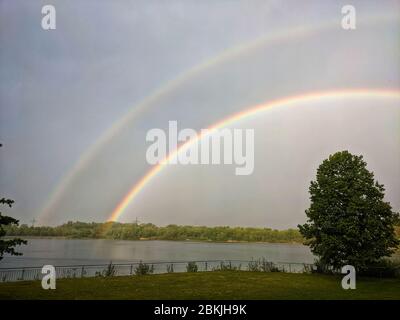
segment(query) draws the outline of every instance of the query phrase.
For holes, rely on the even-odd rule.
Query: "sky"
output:
[[[263,1],[227,0],[79,1],[0,0],[0,136],[3,146],[0,150],[0,195],[16,200],[14,207],[3,211],[27,224],[34,219],[41,225],[57,225],[70,220],[105,221],[129,191],[151,168],[144,157],[149,144],[145,139],[147,131],[153,128],[167,129],[169,120],[177,120],[179,128],[205,128],[235,113],[269,101],[315,92],[360,89],[400,90],[400,1],[351,1],[356,10],[356,30],[343,30],[341,8],[347,1]],[[305,221],[305,210],[309,204],[308,187],[320,163],[332,153],[343,150],[363,155],[378,181],[386,186],[386,199],[400,212],[400,100],[384,98],[340,98],[299,104],[294,107],[283,106],[235,123],[234,128],[253,128],[255,132],[255,169],[251,176],[234,176],[231,166],[175,166],[164,170],[149,182],[118,218],[123,222],[141,221],[158,224],[230,225],[289,228]],[[56,10],[56,30],[41,29],[42,5],[53,4]]]

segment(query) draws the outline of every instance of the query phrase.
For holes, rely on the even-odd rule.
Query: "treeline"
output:
[[[26,225],[6,227],[6,234],[9,236],[26,236],[79,238],[135,240],[185,240],[208,241],[223,242],[227,241],[266,242],[278,242],[285,243],[294,242],[301,243],[303,239],[298,230],[294,229],[282,230],[275,230],[268,228],[230,227],[225,226],[217,227],[195,226],[185,226],[171,225],[160,227],[150,223],[119,223],[113,222],[101,223],[69,222],[55,227],[41,226],[34,227]]]

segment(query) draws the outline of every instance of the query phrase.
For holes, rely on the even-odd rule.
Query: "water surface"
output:
[[[119,263],[145,261],[143,262],[209,260],[249,260],[263,258],[273,262],[290,262],[311,263],[315,260],[308,247],[298,244],[247,243],[222,243],[175,241],[137,241],[90,239],[85,240],[71,239],[28,239],[28,245],[19,247],[18,251],[22,252],[24,256],[6,256],[0,262],[0,268],[19,267],[40,267],[46,264],[50,264],[55,266],[74,265],[105,264],[110,262]]]

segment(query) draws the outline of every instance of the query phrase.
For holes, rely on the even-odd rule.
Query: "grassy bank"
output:
[[[395,299],[400,300],[400,281],[397,279],[357,278],[357,290],[342,290],[341,285],[341,277],[312,274],[269,273],[237,271],[218,271],[216,272],[182,273],[124,277],[73,279],[63,279],[57,280],[57,290],[43,290],[39,281],[4,283],[0,283],[0,299]]]

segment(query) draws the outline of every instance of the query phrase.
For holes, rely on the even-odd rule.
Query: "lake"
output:
[[[210,260],[249,260],[263,258],[273,262],[285,262],[314,263],[314,258],[308,247],[300,244],[251,243],[221,243],[178,241],[138,241],[91,239],[84,240],[78,239],[53,239],[29,238],[27,246],[20,246],[17,250],[24,254],[20,256],[6,256],[0,262],[0,268],[27,267],[41,267],[47,264],[58,266],[99,264],[116,263],[143,262],[174,261]]]

